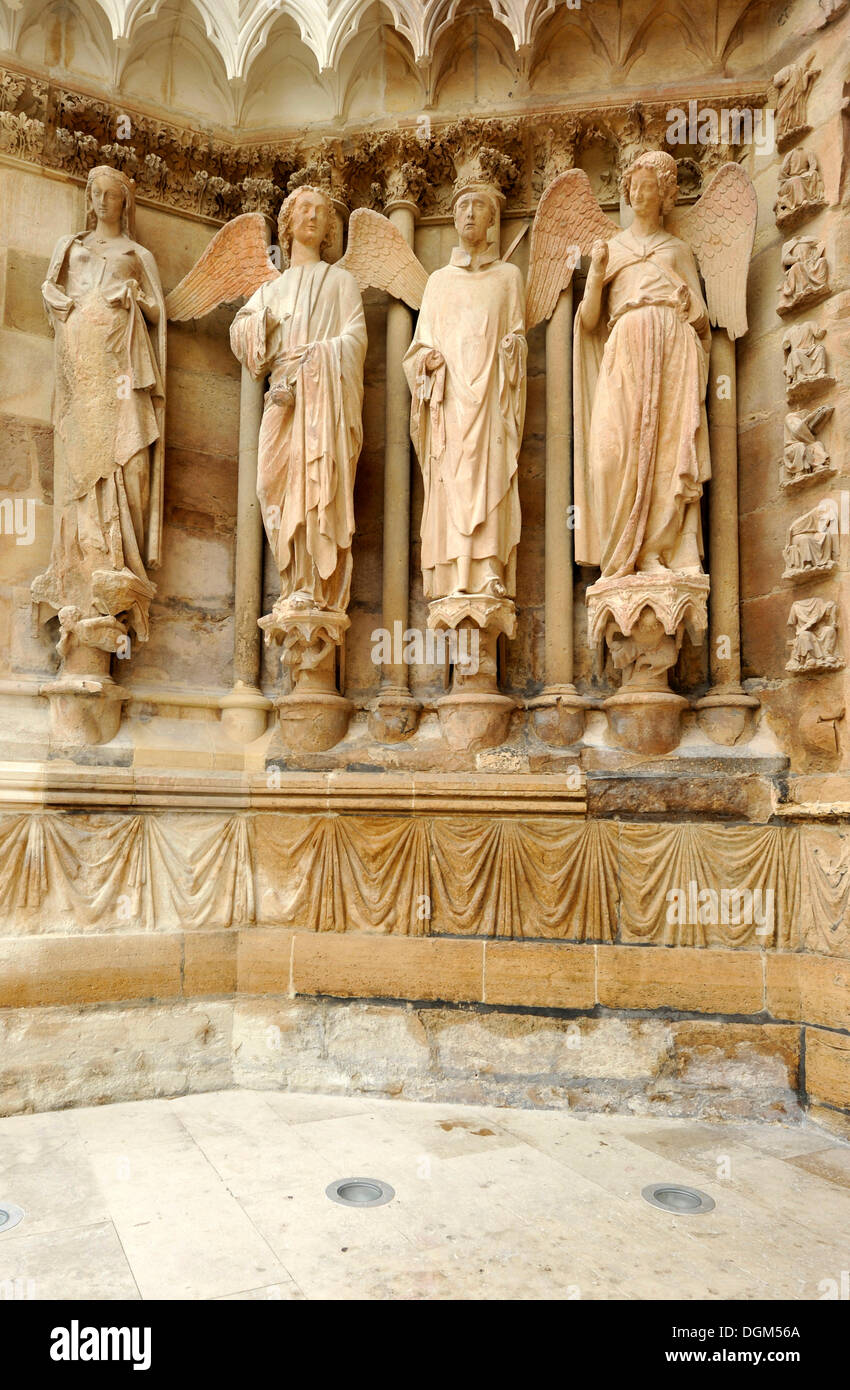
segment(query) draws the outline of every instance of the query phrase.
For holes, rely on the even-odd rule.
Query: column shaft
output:
[[[562,293],[546,328],[546,430],[545,463],[545,628],[544,644],[546,688],[571,685],[573,678],[573,632],[572,531],[568,525],[568,512],[572,499],[572,291],[571,287]]]
[[[409,602],[410,464],[410,399],[402,362],[412,340],[412,314],[404,303],[392,299],[388,308],[386,334],[386,387],[382,606],[384,627],[393,635],[396,623],[407,629]],[[415,222],[414,204],[405,203],[392,207],[387,215],[412,247]],[[386,664],[381,671],[383,687],[405,690],[409,687],[409,668],[403,664]]]
[[[708,401],[709,431],[712,472],[709,499],[709,571],[710,575],[709,666],[712,690],[717,693],[739,690],[741,673],[740,637],[736,375],[735,345],[724,329],[712,331]]]

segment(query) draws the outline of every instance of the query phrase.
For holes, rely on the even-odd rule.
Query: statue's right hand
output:
[[[432,349],[427,355],[424,362],[425,370],[430,373],[438,370],[444,365],[445,361],[444,357],[438,350]]]
[[[591,269],[603,274],[607,266],[609,255],[609,249],[608,242],[603,239],[598,239],[593,245],[591,252]]]

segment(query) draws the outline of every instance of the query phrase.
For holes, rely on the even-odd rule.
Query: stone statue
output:
[[[454,219],[459,239],[449,264],[429,277],[414,338],[403,363],[412,394],[411,433],[423,474],[425,498],[422,522],[422,564],[425,596],[428,600],[478,593],[498,599],[515,595],[516,549],[521,535],[517,469],[525,412],[526,368],[525,310],[522,275],[515,266],[502,262],[488,240],[488,230],[497,223],[498,208],[492,191],[472,188],[462,193],[455,203]]]
[[[781,484],[784,488],[789,488],[819,474],[835,472],[830,463],[830,456],[823,444],[816,437],[816,432],[833,413],[833,406],[820,406],[808,412],[789,412],[785,417],[783,460]]]
[[[814,572],[830,569],[838,559],[839,549],[838,512],[835,499],[827,498],[820,501],[808,512],[792,521],[788,531],[788,541],[783,552],[786,567],[782,578],[792,579],[807,576]]]
[[[795,628],[795,636],[788,641],[793,650],[785,669],[794,673],[840,669],[844,663],[837,649],[838,608],[836,602],[818,597],[795,601],[789,612],[788,625]]]
[[[790,227],[802,219],[809,212],[821,207],[825,201],[824,188],[816,154],[797,148],[788,151],[783,159],[780,171],[780,180],[774,205],[775,219],[779,227]]]
[[[780,151],[810,129],[807,119],[807,99],[810,86],[820,73],[820,69],[814,66],[814,53],[809,53],[803,63],[792,62],[775,74],[772,80],[778,94],[776,112],[777,144]]]
[[[54,446],[54,532],[50,566],[32,582],[32,595],[41,612],[59,613],[59,650],[66,695],[72,697],[74,682],[89,682],[85,694],[114,696],[115,706],[107,718],[104,704],[87,700],[89,726],[83,741],[101,741],[116,731],[121,709],[109,675],[111,654],[129,656],[131,640],[147,641],[150,602],[156,591],[146,572],[161,560],[166,338],[165,307],[154,257],[134,240],[134,183],[122,173],[104,165],[92,169],[86,185],[87,226],[84,231],[62,238],[55,247],[42,293],[55,339]],[[66,716],[73,722],[71,698],[64,701]]]
[[[607,645],[615,668],[625,676],[624,688],[607,702],[614,739],[648,752],[661,752],[675,745],[682,699],[670,692],[665,671],[673,663],[686,630],[697,643],[706,629],[709,581],[701,566],[700,499],[711,470],[705,403],[713,322],[734,338],[746,332],[746,284],[757,215],[756,193],[745,171],[732,162],[720,167],[695,206],[676,212],[677,166],[670,153],[643,152],[623,174],[623,195],[635,214],[630,226],[621,230],[600,208],[585,171],[574,169],[563,176],[571,188],[566,229],[590,262],[574,333],[574,478],[576,558],[580,564],[600,567],[602,577],[586,591],[590,640]]]
[[[362,210],[352,216],[345,260],[360,278],[422,307],[404,367],[411,393],[411,435],[421,467],[425,493],[421,532],[424,595],[429,601],[429,627],[444,630],[472,629],[480,640],[475,673],[454,667],[452,693],[440,702],[440,718],[451,739],[468,747],[501,742],[514,703],[497,692],[496,640],[500,632],[515,635],[516,554],[521,525],[518,489],[518,462],[525,412],[527,328],[550,316],[575,267],[574,252],[563,223],[561,175],[542,195],[534,223],[527,294],[519,270],[500,256],[496,243],[501,195],[495,185],[477,178],[460,180],[454,198],[454,219],[459,241],[449,264],[427,277],[409,247],[386,219]]]
[[[350,592],[354,476],[362,441],[363,368],[367,344],[362,299],[354,276],[320,258],[332,231],[333,210],[328,196],[306,184],[287,197],[279,218],[281,249],[289,255],[290,265],[273,283],[261,285],[236,317],[231,328],[232,350],[255,378],[270,377],[259,441],[257,487],[266,533],[280,572],[281,595],[275,606],[274,624],[290,610],[346,610]]]
[[[815,238],[806,236],[797,236],[783,245],[782,251],[783,283],[779,286],[780,299],[777,309],[778,314],[785,315],[795,310],[818,302],[830,294],[829,271],[823,243]]]
[[[782,345],[785,354],[784,367],[786,390],[789,400],[798,400],[831,383],[833,379],[828,372],[826,350],[822,343],[826,330],[809,320],[791,326],[783,336]]]
[[[347,613],[352,567],[354,476],[362,442],[363,367],[368,342],[359,284],[345,268],[322,259],[336,231],[332,201],[323,190],[304,183],[285,199],[279,218],[280,245],[290,264],[278,275],[268,263],[262,214],[247,214],[221,229],[199,262],[168,299],[170,317],[192,317],[247,290],[251,295],[231,325],[231,349],[254,379],[270,379],[259,433],[257,488],[266,534],[280,574],[280,595],[271,614],[259,620],[267,643],[279,643],[293,679],[293,693],[278,704],[294,729],[317,748],[332,745],[344,732],[351,706],[336,693],[336,651],[349,624]]]
[[[668,153],[658,152],[641,155],[624,174],[624,194],[636,213],[632,225],[622,231],[600,210],[583,172],[575,170],[575,239],[586,244],[593,235],[586,288],[575,326],[575,443],[576,557],[580,564],[599,565],[603,578],[620,578],[633,573],[700,572],[699,500],[710,469],[705,401],[712,316],[735,336],[745,331],[744,296],[755,215],[747,176],[735,164],[723,165],[695,207],[671,219],[676,197],[676,163]],[[708,305],[700,287],[698,262],[706,278]]]

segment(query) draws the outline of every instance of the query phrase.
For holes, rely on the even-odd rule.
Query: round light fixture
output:
[[[709,1212],[715,1208],[715,1201],[707,1194],[697,1189],[670,1183],[656,1183],[646,1186],[642,1191],[642,1196],[652,1205],[668,1213],[689,1215]]]
[[[22,1208],[12,1203],[6,1202],[0,1202],[0,1235],[4,1234],[20,1223],[23,1219],[25,1214]]]
[[[328,1185],[326,1195],[333,1201],[346,1206],[367,1207],[375,1207],[389,1203],[395,1196],[394,1189],[388,1184],[379,1180],[361,1177],[354,1177],[335,1181]]]

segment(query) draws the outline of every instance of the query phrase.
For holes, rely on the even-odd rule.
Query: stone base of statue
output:
[[[115,737],[120,727],[123,705],[130,697],[130,693],[115,683],[108,672],[109,654],[105,653],[107,668],[103,675],[93,675],[64,673],[54,681],[39,686],[39,694],[48,699],[50,708],[51,742],[57,746],[78,747],[106,744]]]
[[[230,739],[239,744],[251,743],[263,735],[266,729],[268,712],[273,706],[258,688],[238,680],[232,689],[220,702],[222,726]]]
[[[724,746],[733,746],[738,743],[748,741],[754,733],[756,712],[761,704],[758,698],[747,694],[739,688],[731,688],[727,691],[720,689],[712,690],[704,697],[696,701],[694,706],[697,711],[699,725],[712,741]]]
[[[547,686],[541,695],[529,701],[527,706],[532,714],[532,720],[537,737],[551,746],[566,747],[579,742],[584,732],[587,703],[576,691],[572,684]]]
[[[279,598],[271,614],[259,620],[266,645],[280,645],[282,660],[292,675],[292,692],[276,701],[283,747],[294,751],[319,752],[329,749],[345,737],[354,705],[337,692],[337,651],[350,624],[347,614],[340,610],[322,610]]]
[[[406,741],[416,732],[422,707],[405,686],[385,686],[369,707],[368,726],[371,734],[378,742],[391,744]]]
[[[669,690],[668,673],[674,666],[686,631],[695,644],[700,642],[707,628],[708,575],[664,571],[600,580],[586,591],[590,642],[607,646],[614,668],[622,673],[622,689],[604,702],[611,738],[621,747],[641,753],[665,753],[677,746],[681,735],[681,715],[688,706],[687,700]]]
[[[512,638],[516,630],[516,614],[513,600],[482,594],[461,594],[438,599],[429,603],[428,628],[452,634],[450,645],[452,680],[451,693],[437,701],[437,710],[443,734],[450,747],[478,751],[498,746],[506,741],[512,715],[518,707],[517,701],[499,692],[497,647],[500,633]]]
[[[85,619],[77,608],[69,606],[59,611],[60,637],[57,649],[63,661],[59,678],[39,686],[39,694],[49,699],[52,741],[58,745],[77,747],[108,743],[115,737],[120,726],[123,705],[131,695],[111,678],[112,656],[117,652],[129,655],[130,642],[125,627],[112,615],[98,615]]]

